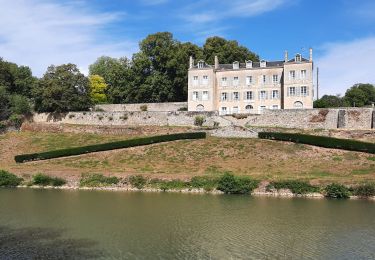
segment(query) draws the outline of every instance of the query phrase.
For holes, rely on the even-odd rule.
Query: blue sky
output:
[[[29,65],[37,76],[41,76],[49,64],[76,63],[83,72],[87,73],[88,67],[98,56],[105,55],[114,57],[129,56],[138,50],[138,42],[151,33],[170,30],[179,41],[191,41],[201,46],[207,37],[216,35],[236,40],[267,60],[283,59],[284,50],[288,50],[290,55],[300,52],[306,55],[309,47],[313,47],[315,67],[320,67],[321,93],[333,94],[344,93],[346,88],[357,82],[366,82],[375,83],[375,67],[373,63],[375,59],[375,0],[214,0],[140,0],[136,1],[124,0],[0,0],[0,56],[20,64]]]

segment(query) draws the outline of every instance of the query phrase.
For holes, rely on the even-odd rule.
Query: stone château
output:
[[[288,59],[288,53],[286,50],[284,60],[280,61],[268,61],[262,60],[258,62],[246,61],[243,63],[234,60],[233,64],[220,64],[217,55],[213,66],[200,59],[196,64],[191,56],[188,77],[188,111],[218,111],[221,115],[240,113],[260,113],[265,109],[301,109],[313,107],[313,67],[312,50],[310,47],[309,54],[309,59],[304,58],[301,54],[297,54],[292,59]]]

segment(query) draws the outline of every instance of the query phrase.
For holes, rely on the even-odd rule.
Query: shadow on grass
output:
[[[94,259],[104,257],[104,252],[94,248],[98,245],[95,241],[87,239],[71,239],[63,238],[64,231],[59,229],[45,228],[11,228],[0,226],[0,259],[82,259]]]

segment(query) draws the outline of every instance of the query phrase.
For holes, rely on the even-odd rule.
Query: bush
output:
[[[218,185],[217,189],[227,194],[250,194],[254,189],[258,187],[259,182],[251,179],[247,177],[237,177],[227,172],[218,180]]]
[[[4,132],[6,130],[7,126],[8,125],[4,122],[1,122],[0,120],[0,133]]]
[[[303,194],[317,192],[319,191],[319,188],[315,186],[313,186],[306,182],[300,181],[279,181],[277,182],[271,182],[269,186],[271,186],[268,188],[272,188],[272,187],[278,190],[283,189],[288,189],[294,194]]]
[[[341,139],[323,136],[317,136],[301,134],[290,133],[270,132],[261,132],[258,134],[259,138],[266,139],[276,140],[287,141],[298,143],[308,144],[322,147],[329,148],[341,149],[345,150],[365,152],[375,154],[375,143],[368,143],[354,140],[346,139]]]
[[[20,95],[13,95],[10,100],[11,100],[11,111],[13,114],[22,115],[27,115],[31,114],[31,108],[29,100],[24,96]]]
[[[188,111],[188,107],[182,107],[177,110],[179,111]]]
[[[350,194],[349,188],[346,187],[346,186],[339,184],[332,183],[334,184],[327,185],[324,190],[325,192],[325,196],[329,198],[331,198],[344,199],[349,198]]]
[[[0,170],[0,187],[15,187],[19,185],[20,185],[23,180],[24,179],[20,178],[13,174],[8,172],[9,171]]]
[[[202,176],[194,176],[190,181],[190,186],[193,188],[202,188],[207,191],[210,191],[216,188],[218,184],[218,180],[219,179],[210,177]]]
[[[188,182],[187,184],[186,182],[179,180],[173,180],[169,181],[164,181],[160,182],[159,187],[160,189],[164,191],[169,190],[178,190],[182,189],[189,188]]]
[[[15,161],[18,163],[22,163],[27,161],[42,160],[70,156],[102,151],[132,147],[152,144],[177,140],[192,139],[202,139],[206,137],[206,132],[194,132],[192,133],[182,133],[166,135],[155,136],[140,138],[136,138],[127,140],[108,143],[87,146],[71,148],[64,149],[45,152],[39,153],[19,155],[15,156]]]
[[[135,175],[137,176],[130,176],[129,179],[130,184],[138,189],[141,189],[146,185],[147,181],[144,177],[140,175]]]
[[[49,185],[54,186],[61,186],[67,183],[66,182],[64,179],[63,179],[56,177],[51,177],[40,173],[35,175],[34,174],[32,184],[37,185],[45,186]]]
[[[148,110],[148,106],[146,105],[141,105],[140,108],[141,111],[147,111]]]
[[[197,126],[202,126],[205,121],[205,118],[202,116],[196,116],[194,120],[194,125]]]
[[[354,195],[361,197],[370,197],[375,196],[375,184],[373,183],[369,183],[371,184],[363,184],[358,186],[354,188]]]
[[[120,180],[116,177],[107,177],[101,174],[86,174],[81,176],[80,185],[82,187],[99,187],[104,186],[117,184],[119,181]]]
[[[11,124],[12,125],[17,128],[20,128],[24,119],[22,115],[14,114],[13,114],[9,117],[9,121]]]

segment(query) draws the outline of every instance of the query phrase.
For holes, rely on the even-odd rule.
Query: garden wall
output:
[[[177,111],[181,109],[187,108],[188,105],[187,102],[168,102],[166,103],[150,103],[128,104],[108,104],[96,105],[96,108],[102,109],[103,111],[110,112],[136,111],[142,111],[141,107],[147,107],[147,111],[156,112],[164,112]]]

